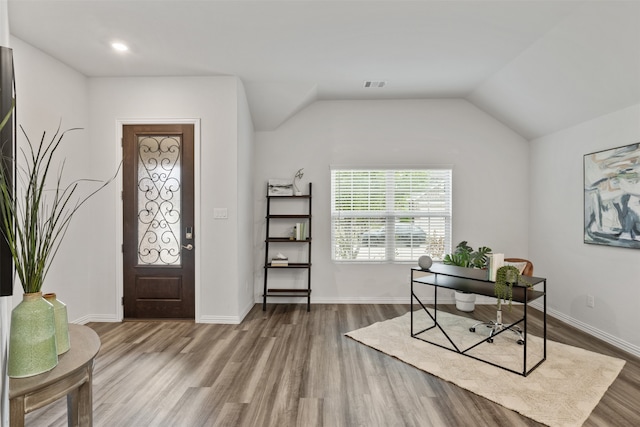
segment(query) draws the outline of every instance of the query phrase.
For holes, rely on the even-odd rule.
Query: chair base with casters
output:
[[[517,344],[524,345],[525,341],[520,327],[514,326],[509,327],[502,322],[502,311],[497,309],[496,321],[478,322],[468,329],[471,332],[475,332],[476,328],[481,325],[487,325],[485,326],[492,329],[489,337],[487,341],[492,344],[494,335],[507,328],[518,336]],[[531,261],[520,258],[504,258],[505,265],[513,265],[520,270],[522,275],[527,276],[533,276],[533,265]]]
[[[521,328],[517,326],[513,326],[509,327],[503,324],[502,319],[502,311],[498,309],[496,321],[479,322],[470,327],[469,330],[471,332],[475,332],[477,327],[483,325],[491,329],[489,337],[486,341],[492,344],[493,340],[493,336],[502,330],[507,329],[511,331],[518,336],[517,344],[522,345],[525,343]]]

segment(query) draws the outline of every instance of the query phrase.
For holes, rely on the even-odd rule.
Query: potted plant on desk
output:
[[[469,268],[482,268],[486,267],[488,256],[491,252],[491,248],[483,246],[474,251],[472,247],[468,245],[467,241],[461,241],[456,247],[453,253],[444,256],[443,263],[448,265],[452,265]],[[470,312],[474,310],[475,306],[476,295],[456,290],[455,294],[456,304],[456,308],[461,311]]]

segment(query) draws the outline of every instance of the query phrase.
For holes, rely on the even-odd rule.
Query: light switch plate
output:
[[[214,215],[214,219],[227,219],[228,217],[228,209],[226,208],[214,208],[214,212],[213,210]]]

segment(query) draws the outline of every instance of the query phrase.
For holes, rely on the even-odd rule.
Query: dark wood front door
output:
[[[158,125],[123,125],[123,222],[124,318],[195,318],[194,265],[194,171],[194,126],[190,124]]]

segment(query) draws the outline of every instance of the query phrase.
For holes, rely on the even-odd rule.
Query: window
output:
[[[414,262],[423,254],[440,261],[451,249],[451,192],[452,169],[344,169],[331,167],[332,215],[332,259],[341,262]]]

